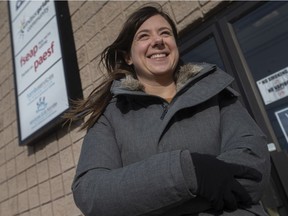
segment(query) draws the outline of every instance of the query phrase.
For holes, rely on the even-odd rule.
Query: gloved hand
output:
[[[214,156],[203,154],[195,153],[191,153],[192,160],[194,164],[198,186],[197,194],[202,197],[207,199],[215,210],[220,210],[227,209],[232,211],[238,209],[238,204],[247,205],[251,204],[252,201],[250,196],[243,186],[235,178],[250,179],[259,182],[262,178],[262,174],[256,170],[252,168],[241,165],[235,164],[227,163],[218,159]]]

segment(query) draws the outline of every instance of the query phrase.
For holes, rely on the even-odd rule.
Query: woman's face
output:
[[[137,31],[134,37],[129,55],[126,59],[128,64],[133,64],[137,77],[141,81],[139,82],[152,83],[156,80],[167,79],[173,80],[173,74],[176,67],[178,63],[179,55],[178,49],[173,33],[172,29],[169,23],[160,15],[155,15],[146,20],[140,27]]]

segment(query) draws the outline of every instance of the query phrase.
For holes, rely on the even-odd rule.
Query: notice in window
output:
[[[257,81],[257,85],[258,87],[265,105],[267,105],[283,98],[288,96],[288,67],[274,73],[269,76]]]

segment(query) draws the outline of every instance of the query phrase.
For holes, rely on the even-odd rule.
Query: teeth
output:
[[[166,54],[154,54],[150,57],[153,58],[157,58],[166,57]]]

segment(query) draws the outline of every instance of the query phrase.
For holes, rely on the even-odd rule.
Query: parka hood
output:
[[[175,77],[176,87],[177,91],[183,87],[187,82],[188,80],[196,75],[200,72],[206,69],[205,71],[217,66],[211,64],[205,63],[189,63],[182,66],[180,66],[180,68]],[[115,94],[119,93],[118,90],[123,89],[121,90],[126,90],[138,92],[143,90],[143,86],[136,77],[135,79],[133,75],[128,73],[125,78],[124,78],[120,80],[115,80],[111,88],[111,92]]]

